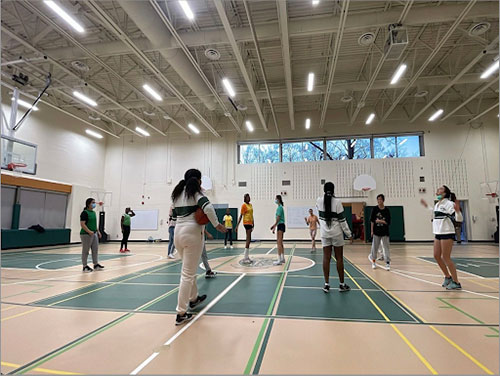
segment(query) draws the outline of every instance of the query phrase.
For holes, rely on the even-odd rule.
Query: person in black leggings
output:
[[[128,248],[127,249],[128,243],[128,239],[130,234],[131,224],[131,217],[135,216],[135,214],[129,206],[125,210],[125,214],[122,215],[121,220],[121,227],[123,236],[122,239],[121,243],[120,250],[121,253],[130,252]]]

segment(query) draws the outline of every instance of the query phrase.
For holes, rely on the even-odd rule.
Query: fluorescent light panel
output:
[[[247,120],[245,123],[247,128],[249,132],[253,132],[254,130],[254,128],[251,122]]]
[[[135,130],[139,133],[147,137],[150,136],[150,133],[143,129],[139,127],[136,127]]]
[[[146,90],[154,99],[158,101],[162,101],[162,98],[159,93],[155,91],[152,87],[147,84],[144,84],[143,86],[144,90]]]
[[[305,123],[305,127],[306,129],[310,129],[310,124],[311,122],[309,118],[307,118]]]
[[[222,81],[227,93],[230,97],[234,97],[236,94],[230,82],[227,78],[224,78]]]
[[[179,4],[183,10],[186,16],[189,20],[194,20],[194,14],[191,9],[187,1],[182,0],[178,2],[180,3]]]
[[[75,30],[80,33],[84,33],[85,31],[83,27],[72,17],[62,8],[52,0],[44,0],[45,4],[49,7],[59,16]]]
[[[18,100],[18,106],[21,106],[29,109],[29,108],[33,107],[31,106],[33,105],[23,100],[19,99]],[[39,110],[38,107],[34,106],[33,109],[33,111],[37,111]],[[12,101],[14,101],[14,97],[12,97]]]
[[[481,79],[485,79],[492,75],[493,73],[498,71],[500,62],[500,60],[497,60],[486,69],[480,77]]]
[[[199,129],[195,126],[193,124],[189,123],[188,126],[190,130],[196,134],[199,134],[200,133]]]
[[[99,139],[102,139],[103,137],[102,135],[96,132],[89,129],[88,129],[85,131],[87,134]]]
[[[312,5],[314,6],[318,5],[320,1],[318,0],[312,0]]]
[[[88,104],[95,107],[97,106],[97,102],[96,102],[83,94],[79,92],[75,91],[74,90],[73,94],[75,97]]]
[[[371,113],[368,117],[365,123],[365,124],[369,125],[373,121],[375,117],[375,113]]]
[[[308,82],[307,89],[309,92],[313,90],[314,82],[314,73],[309,73],[308,78]]]
[[[427,120],[432,121],[434,121],[435,120],[442,115],[443,111],[444,110],[440,109],[438,110]]]
[[[403,74],[406,70],[407,69],[407,65],[405,64],[401,64],[396,71],[393,76],[390,83],[391,85],[397,83]]]

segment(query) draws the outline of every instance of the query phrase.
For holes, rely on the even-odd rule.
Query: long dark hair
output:
[[[281,195],[276,195],[276,199],[279,201],[280,205],[284,206],[284,203]]]
[[[324,184],[324,200],[325,216],[325,220],[326,222],[329,227],[331,226],[332,218],[332,209],[331,207],[332,197],[334,197],[334,191],[335,187],[333,183],[332,182],[328,182]]]
[[[450,199],[452,193],[450,189],[445,185],[443,185],[443,187],[445,191],[444,198],[446,198]]]
[[[95,200],[94,198],[87,198],[85,202],[85,206],[84,210],[87,210],[89,206],[92,202],[92,201],[96,201]]]
[[[174,189],[171,196],[173,201],[174,201],[183,193],[184,189],[188,198],[193,198],[196,193],[201,193],[201,188],[200,181],[202,176],[200,171],[196,169],[190,169],[185,172],[184,179],[180,181]]]

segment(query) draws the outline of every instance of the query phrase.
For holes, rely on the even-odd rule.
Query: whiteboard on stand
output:
[[[135,216],[131,218],[131,230],[158,230],[158,220],[159,212],[158,208],[153,210],[134,210]]]
[[[286,217],[287,227],[292,228],[310,228],[306,223],[305,218],[309,216],[309,209],[313,209],[314,214],[318,217],[318,212],[316,207],[313,204],[312,206],[296,207],[287,207],[287,212]]]

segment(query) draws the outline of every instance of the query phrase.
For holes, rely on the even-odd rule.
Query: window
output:
[[[277,143],[275,144],[261,144],[260,147],[261,163],[276,163],[280,162],[280,154],[279,149],[280,145]]]
[[[328,155],[334,160],[340,160],[347,159],[348,155],[347,151],[348,149],[346,140],[328,140],[327,143],[327,147],[326,147]]]
[[[284,143],[282,146],[282,154],[283,162],[298,162],[319,161],[323,159],[323,141],[303,141],[305,142],[289,143]]]
[[[396,137],[377,137],[373,139],[374,158],[396,158]]]
[[[367,159],[371,158],[371,153],[370,138],[360,138],[358,139],[352,139],[348,140],[350,146],[349,151],[349,159]]]
[[[247,144],[245,145],[240,145],[240,163],[242,164],[259,163],[260,159],[260,152],[259,145],[257,144]]]
[[[240,164],[265,163],[275,163],[279,162],[279,143],[271,143],[269,144],[244,144],[240,145]]]
[[[399,158],[406,157],[421,157],[420,144],[420,137],[417,135],[412,135],[410,136],[397,136],[396,141],[397,139],[397,155]]]

